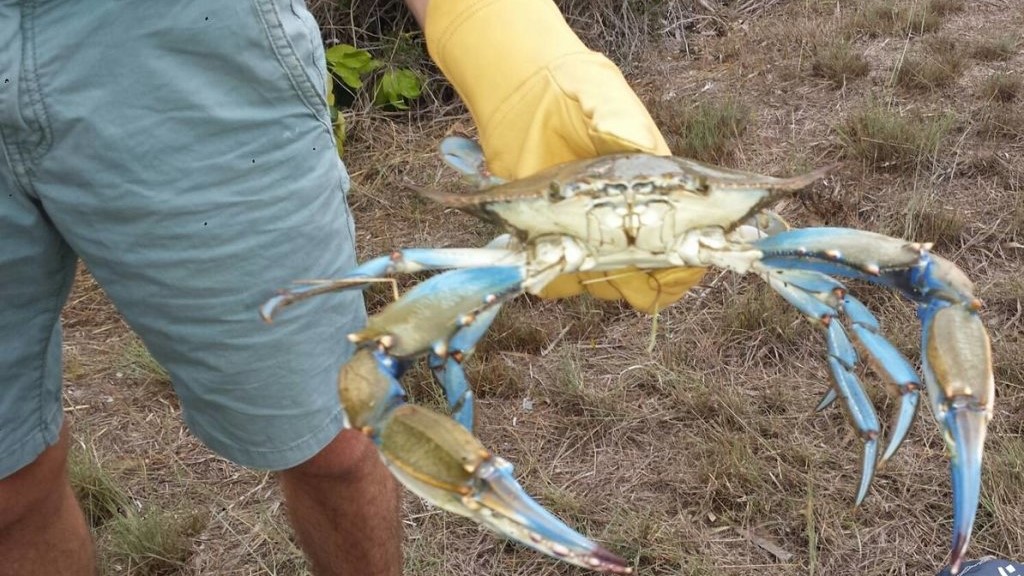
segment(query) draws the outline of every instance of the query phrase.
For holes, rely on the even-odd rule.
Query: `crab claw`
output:
[[[447,417],[412,404],[405,404],[392,411],[383,424],[379,447],[382,456],[394,475],[408,488],[432,503],[451,512],[468,517],[501,534],[546,554],[592,570],[620,574],[632,573],[623,560],[573,530],[530,498],[514,478],[512,465],[487,451],[466,429]]]
[[[950,304],[936,301],[922,308],[920,313],[924,322],[923,367],[934,414],[942,430],[951,455],[951,470],[954,514],[950,574],[956,574],[965,558],[979,501],[983,451],[988,423],[992,416],[994,389],[989,339],[980,319],[973,309],[964,304]]]
[[[359,429],[373,439],[383,460],[397,479],[410,490],[440,508],[470,518],[494,531],[548,555],[594,571],[618,574],[632,574],[625,561],[573,530],[529,497],[514,478],[512,465],[490,452],[465,428],[450,418],[417,405],[403,403],[398,380],[399,362],[383,353],[362,348],[344,368],[338,380],[348,425]]]
[[[988,417],[984,410],[980,410],[970,401],[963,402],[958,398],[950,408],[944,425],[954,447],[950,465],[952,480],[954,515],[951,560],[951,573],[956,574],[966,555],[979,499],[983,449]]]

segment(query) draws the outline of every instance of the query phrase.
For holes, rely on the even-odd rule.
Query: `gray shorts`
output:
[[[285,311],[273,326],[259,321],[258,305],[297,278],[335,278],[354,265],[354,233],[346,202],[348,178],[335,150],[324,94],[325,65],[319,30],[301,0],[201,0],[158,2],[50,0],[0,0],[0,171],[0,479],[33,461],[56,438],[62,422],[60,311],[72,283],[76,256],[82,259],[159,362],[170,372],[189,428],[212,449],[239,464],[266,469],[285,469],[307,460],[335,436],[342,425],[335,375],[352,351],[344,336],[366,322],[359,293],[316,299]]]

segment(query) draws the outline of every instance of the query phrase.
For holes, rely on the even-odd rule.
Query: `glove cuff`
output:
[[[431,0],[428,5],[424,31],[429,53],[469,108],[478,126],[486,124],[496,109],[534,75],[555,61],[570,55],[591,52],[569,27],[552,0]]]

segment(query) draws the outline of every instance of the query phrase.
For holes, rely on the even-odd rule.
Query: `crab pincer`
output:
[[[922,363],[934,415],[939,424],[949,450],[953,497],[953,532],[950,565],[952,574],[956,574],[965,558],[980,496],[983,451],[988,423],[992,417],[994,388],[989,339],[979,318],[972,310],[960,305],[948,306],[935,305],[921,310],[925,325],[922,348]]]
[[[396,374],[400,375],[399,363],[385,353],[363,348],[343,368],[339,378],[339,388],[348,424],[368,435],[377,445],[381,458],[400,482],[419,496],[443,509],[469,518],[503,535],[546,554],[595,571],[617,574],[629,574],[633,571],[623,560],[572,529],[533,500],[514,478],[512,465],[489,451],[463,426],[448,417],[416,405],[404,403]]]

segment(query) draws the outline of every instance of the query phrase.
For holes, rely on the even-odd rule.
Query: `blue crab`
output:
[[[488,175],[478,146],[459,137],[442,142],[442,154],[449,164],[480,182],[482,190],[468,194],[423,193],[435,200],[496,224],[508,231],[483,248],[405,249],[364,262],[344,278],[296,287],[271,298],[259,311],[267,321],[283,307],[318,294],[364,287],[384,276],[423,271],[440,271],[370,318],[365,328],[348,336],[358,349],[339,375],[339,389],[348,424],[371,437],[388,467],[406,487],[437,506],[469,518],[541,552],[599,572],[626,574],[632,571],[625,561],[573,530],[530,498],[515,480],[510,463],[489,451],[472,434],[474,398],[462,366],[504,302],[524,293],[537,294],[580,273],[641,274],[677,270],[692,284],[709,266],[757,275],[823,330],[832,385],[819,404],[819,410],[839,399],[864,444],[856,503],[866,497],[877,463],[891,458],[904,439],[917,410],[922,383],[913,365],[881,334],[878,320],[834,276],[858,279],[895,289],[915,303],[922,326],[921,370],[931,409],[950,451],[954,518],[951,563],[955,574],[966,554],[979,498],[982,455],[994,394],[989,341],[969,279],[955,265],[930,251],[930,246],[857,230],[838,228],[791,229],[766,207],[824,177],[827,169],[785,179],[724,169],[681,158],[626,153],[572,162],[508,184]],[[409,362],[425,356],[446,396],[451,414],[445,415],[406,402],[400,379]],[[879,457],[881,424],[855,371],[862,355],[890,384],[899,401],[886,446]]]

